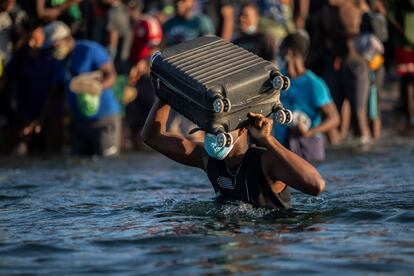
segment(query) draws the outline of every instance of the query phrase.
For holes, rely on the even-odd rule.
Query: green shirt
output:
[[[75,21],[79,21],[81,18],[82,14],[78,4],[74,4],[65,12]],[[68,0],[50,0],[48,6],[51,7],[55,7],[65,3]]]

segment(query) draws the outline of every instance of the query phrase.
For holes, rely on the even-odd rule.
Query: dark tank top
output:
[[[230,171],[226,166],[224,160],[218,160],[213,158],[209,158],[207,168],[207,175],[213,186],[217,195],[225,199],[229,199],[238,200],[255,205],[255,206],[277,208],[291,208],[290,193],[286,187],[281,193],[276,194],[272,191],[270,186],[263,173],[261,157],[266,150],[258,147],[250,147],[239,167],[234,171]]]

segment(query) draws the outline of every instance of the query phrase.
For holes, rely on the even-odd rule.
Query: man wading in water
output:
[[[289,186],[308,194],[316,196],[324,190],[325,182],[313,166],[297,155],[283,147],[271,134],[273,121],[260,114],[249,114],[253,123],[247,128],[243,128],[230,132],[234,141],[232,146],[221,148],[217,146],[214,135],[206,134],[204,143],[190,141],[183,136],[166,132],[166,125],[170,110],[170,106],[158,99],[154,105],[148,117],[142,133],[143,141],[149,146],[177,162],[202,169],[206,172],[217,194],[226,199],[234,199],[264,207],[291,208]],[[248,140],[248,133],[252,141],[262,148],[249,145]]]

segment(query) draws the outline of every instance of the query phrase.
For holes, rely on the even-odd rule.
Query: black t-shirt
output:
[[[280,193],[276,194],[272,192],[271,188],[264,176],[262,168],[262,163],[261,159],[262,155],[266,150],[261,148],[254,147],[250,147],[245,156],[242,162],[235,172],[231,172],[226,166],[224,161],[211,158],[209,159],[207,167],[207,175],[215,190],[216,194],[225,199],[239,200],[256,206],[278,208],[291,208],[290,193],[287,187]]]
[[[275,43],[272,37],[265,33],[261,32],[257,32],[254,34],[242,34],[239,38],[234,41],[234,45],[235,44],[261,57],[266,60],[271,61],[275,59],[276,50]]]

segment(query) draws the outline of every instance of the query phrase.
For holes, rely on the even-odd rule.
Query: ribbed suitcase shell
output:
[[[228,132],[247,125],[249,120],[246,114],[253,112],[269,115],[277,107],[282,108],[279,98],[280,91],[273,88],[271,80],[273,75],[281,75],[276,67],[271,63],[233,44],[214,36],[205,36],[166,49],[160,54],[153,57],[151,68],[151,75],[157,96],[168,103],[174,109],[195,123],[201,128],[207,132],[216,134],[220,132]],[[229,100],[231,106],[228,112],[215,112],[213,104],[216,97]]]

